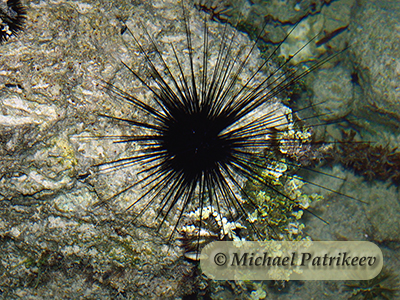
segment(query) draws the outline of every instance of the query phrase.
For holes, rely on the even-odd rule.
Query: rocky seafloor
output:
[[[164,238],[171,228],[170,223],[158,233],[149,223],[136,225],[130,212],[125,210],[140,192],[131,191],[118,200],[103,206],[94,206],[99,200],[111,197],[134,180],[136,169],[125,168],[90,179],[90,166],[122,157],[135,146],[117,145],[108,140],[92,138],[106,133],[110,135],[130,134],[130,129],[98,117],[98,113],[131,114],[130,108],[116,102],[102,86],[102,80],[122,85],[129,91],[146,94],[145,90],[131,77],[120,61],[140,66],[145,64],[131,40],[120,37],[126,25],[141,37],[140,21],[157,33],[156,40],[162,44],[186,42],[184,28],[176,25],[182,9],[177,1],[38,1],[24,2],[27,13],[25,28],[19,35],[0,45],[0,297],[7,299],[98,299],[180,298],[199,293],[215,299],[345,299],[352,296],[341,281],[275,282],[210,282],[202,278],[196,264],[183,258],[183,250],[176,244],[166,246]],[[294,61],[298,69],[317,60],[321,55],[337,53],[350,46],[334,63],[328,62],[305,79],[304,88],[297,96],[306,105],[324,103],[315,107],[315,113],[321,115],[321,122],[344,121],[323,128],[320,133],[332,139],[340,139],[340,130],[355,130],[358,139],[394,148],[400,144],[399,125],[400,116],[399,93],[400,54],[397,41],[400,34],[398,1],[231,1],[205,1],[186,4],[189,14],[201,28],[201,18],[196,19],[200,9],[213,16],[215,20],[209,22],[210,31],[217,39],[223,27],[215,21],[230,22],[253,37],[265,20],[270,20],[266,28],[270,34],[263,38],[262,50],[276,46],[295,23],[301,20],[297,30],[282,46],[281,57],[287,57],[318,33],[322,32],[321,38]],[[369,181],[340,165],[322,170],[346,180],[340,181],[308,174],[308,180],[369,203],[364,204],[347,197],[308,187],[325,196],[313,209],[329,226],[309,214],[303,218],[306,234],[316,240],[369,240],[381,247],[387,269],[399,270],[400,214],[398,186],[376,179]],[[249,36],[238,32],[236,43],[252,45]],[[249,63],[250,68],[260,63],[261,58],[253,57]]]

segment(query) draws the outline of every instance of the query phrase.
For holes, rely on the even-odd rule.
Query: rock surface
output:
[[[400,46],[399,42],[400,36],[400,26],[398,21],[400,18],[400,9],[398,1],[375,1],[358,1],[358,5],[354,7],[352,15],[350,49],[355,68],[359,77],[359,82],[363,92],[363,96],[356,104],[359,110],[356,115],[373,121],[377,121],[383,124],[390,125],[398,130],[400,118]]]

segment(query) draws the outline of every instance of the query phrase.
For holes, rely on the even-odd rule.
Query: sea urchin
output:
[[[279,46],[268,57],[251,67],[250,60],[258,55],[256,46],[262,31],[251,45],[241,46],[236,43],[236,32],[227,25],[223,26],[222,37],[217,38],[210,30],[206,19],[197,23],[192,22],[186,10],[182,5],[185,42],[182,50],[169,42],[169,55],[163,55],[164,49],[158,45],[142,23],[134,33],[128,27],[126,31],[131,37],[147,67],[147,77],[139,70],[122,62],[127,71],[150,93],[152,99],[147,99],[109,82],[105,82],[105,87],[110,91],[113,98],[131,106],[138,117],[120,117],[110,114],[100,115],[138,129],[136,134],[101,137],[114,139],[114,143],[130,143],[141,146],[136,154],[95,166],[99,168],[116,169],[138,164],[143,167],[139,173],[142,177],[111,198],[114,198],[131,189],[140,191],[141,195],[130,204],[128,208],[135,208],[136,217],[142,217],[150,207],[156,208],[159,229],[168,219],[172,236],[185,213],[195,210],[199,211],[200,229],[203,207],[213,206],[219,215],[226,216],[231,220],[241,220],[247,223],[257,232],[250,219],[250,214],[257,210],[258,204],[254,202],[243,187],[246,181],[257,182],[294,204],[294,197],[271,180],[271,175],[278,179],[286,170],[278,169],[281,159],[285,159],[290,169],[299,165],[294,152],[312,152],[310,133],[296,122],[296,115],[276,97],[291,85],[322,64],[325,60],[300,73],[284,68],[291,58],[276,68],[270,58],[278,52]],[[140,41],[144,36],[148,42],[150,51]],[[194,33],[203,37],[200,43],[193,38]],[[137,36],[137,31],[142,32],[142,36]]]

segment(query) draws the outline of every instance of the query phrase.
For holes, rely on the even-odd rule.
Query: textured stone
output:
[[[358,76],[360,85],[363,91],[364,97],[359,99],[356,104],[359,109],[358,116],[366,118],[370,120],[392,125],[398,128],[400,117],[400,107],[399,103],[400,95],[400,45],[398,41],[400,40],[400,26],[398,21],[400,18],[400,7],[398,1],[380,1],[376,0],[372,1],[359,1],[357,6],[354,7],[351,28],[352,37],[350,49]]]
[[[316,71],[313,75],[314,79],[312,87],[314,94],[313,99],[314,109],[321,120],[329,121],[330,120],[336,120],[347,116],[352,110],[352,104],[354,97],[353,85],[351,82],[351,75],[349,69],[342,67],[335,67],[337,68],[321,69]]]

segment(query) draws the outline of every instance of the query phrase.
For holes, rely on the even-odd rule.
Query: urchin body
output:
[[[221,137],[222,132],[228,125],[225,118],[218,117],[214,117],[204,110],[191,113],[177,113],[173,120],[167,120],[166,125],[165,132],[163,132],[161,144],[167,152],[171,167],[177,172],[182,172],[187,180],[194,180],[203,174],[211,171],[218,167],[219,164],[225,164],[229,159],[234,146],[234,141]]]

